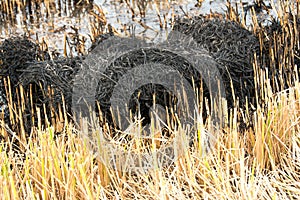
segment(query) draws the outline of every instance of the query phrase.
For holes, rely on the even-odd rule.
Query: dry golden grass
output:
[[[258,68],[258,61],[254,61],[253,65],[256,70],[256,85],[263,89],[257,95],[258,106],[253,115],[236,108],[228,111],[229,123],[221,133],[215,134],[216,138],[215,144],[211,152],[203,157],[201,144],[196,144],[182,155],[173,165],[160,169],[151,170],[146,173],[134,173],[122,172],[103,164],[99,158],[99,154],[105,157],[105,147],[100,144],[96,146],[96,151],[91,149],[88,141],[81,137],[82,133],[74,128],[73,124],[65,122],[62,126],[62,134],[55,135],[54,127],[42,128],[42,126],[37,127],[31,137],[26,138],[17,132],[13,137],[15,141],[19,141],[22,154],[17,154],[12,142],[3,142],[0,146],[0,199],[142,199],[300,199],[300,136],[299,132],[300,124],[300,86],[297,72],[295,83],[285,90],[274,94],[271,89],[271,84],[264,72]],[[297,31],[287,19],[287,15],[278,8],[278,15],[283,27],[288,30],[282,39],[287,40],[295,39],[281,48],[292,53],[299,42]],[[254,128],[246,130],[242,135],[239,131],[237,119],[241,116],[249,116],[250,118],[245,117],[245,123],[252,122]],[[274,46],[269,57],[271,64],[278,52]],[[290,60],[292,54],[285,53],[280,61]],[[254,23],[253,27],[261,38],[263,33],[259,31],[258,25]],[[290,68],[291,62],[284,62],[285,67]],[[201,121],[197,121],[199,127],[205,126]],[[7,131],[3,123],[1,132]],[[201,134],[201,127],[194,134]],[[276,44],[284,44],[279,38]],[[62,112],[60,118],[64,118],[66,114]],[[231,17],[236,20],[236,16],[232,13]],[[262,99],[265,104],[260,104]],[[184,134],[184,129],[179,131]],[[255,23],[255,15],[253,17]]]
[[[300,153],[299,114],[300,84],[269,98],[267,110],[258,109],[254,117],[255,123],[254,130],[246,131],[242,136],[237,130],[236,122],[238,111],[232,111],[230,125],[223,134],[217,135],[215,147],[208,155],[202,157],[201,148],[193,148],[188,151],[170,167],[138,174],[123,173],[100,162],[97,152],[91,151],[87,142],[82,139],[71,124],[65,125],[65,131],[54,139],[54,130],[51,126],[48,130],[37,130],[36,137],[29,138],[21,144],[24,154],[20,155],[13,154],[12,143],[2,144],[0,150],[0,163],[1,169],[0,180],[0,195],[5,199],[101,199],[105,198],[122,199],[130,198],[147,199],[184,199],[188,198],[203,199],[297,199],[300,195],[299,175],[300,165],[299,159]],[[104,147],[98,146],[100,152],[105,154]]]

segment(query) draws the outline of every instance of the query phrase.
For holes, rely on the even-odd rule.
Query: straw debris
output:
[[[33,118],[37,119],[37,108],[43,109],[44,105],[48,113],[48,120],[55,116],[49,112],[54,109],[54,113],[58,114],[58,105],[62,103],[62,97],[63,95],[67,103],[65,108],[70,111],[72,84],[73,79],[76,73],[79,68],[80,58],[58,58],[55,60],[51,60],[48,53],[40,50],[39,45],[34,43],[26,38],[15,37],[15,38],[6,39],[0,46],[0,57],[1,65],[0,74],[2,78],[1,81],[1,91],[2,104],[1,111],[4,111],[5,115],[5,120],[7,124],[11,124],[10,118],[19,116],[17,112],[12,110],[16,110],[18,106],[22,106],[22,120],[25,128],[25,132],[30,133],[32,126],[37,125]],[[45,111],[40,114],[43,120],[45,117]],[[8,101],[13,108],[8,110]],[[16,128],[21,128],[17,124],[13,123]],[[24,94],[21,94],[23,90]],[[23,104],[19,102],[25,102]]]
[[[177,19],[177,20],[174,26],[174,30],[179,31],[185,34],[192,36],[196,42],[200,44],[203,48],[209,51],[211,55],[219,64],[219,69],[223,79],[226,89],[228,102],[234,102],[234,96],[239,97],[239,104],[242,108],[246,102],[247,97],[254,104],[255,83],[254,85],[254,72],[252,64],[254,56],[254,54],[259,52],[259,40],[254,34],[244,28],[238,23],[220,18],[209,18],[200,16],[189,19]],[[230,107],[234,106],[232,103]]]

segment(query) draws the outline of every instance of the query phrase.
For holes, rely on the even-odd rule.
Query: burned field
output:
[[[32,127],[37,125],[37,109],[43,109],[43,106],[46,106],[44,111],[40,114],[43,120],[43,125],[45,125],[45,118],[48,117],[49,121],[56,118],[58,114],[58,105],[63,103],[62,96],[66,97],[66,102],[71,102],[70,98],[72,87],[72,79],[78,69],[77,58],[71,59],[59,58],[52,62],[48,53],[40,49],[39,45],[24,37],[15,37],[6,40],[2,43],[0,49],[1,49],[0,58],[2,62],[1,69],[2,84],[1,89],[3,101],[1,109],[4,115],[4,121],[11,127],[13,131],[20,132],[21,130],[25,131],[27,136],[30,134]],[[45,116],[46,110],[49,111],[48,116]]]
[[[281,85],[289,85],[293,84],[294,69],[287,69],[281,66],[283,58],[288,60],[292,66],[298,63],[297,48],[294,44],[289,44],[289,51],[294,51],[290,54],[282,56],[280,48],[275,54],[274,61],[269,59],[272,48],[277,45],[281,38],[287,39],[285,29],[275,20],[268,26],[262,27],[251,33],[236,22],[223,18],[208,18],[203,16],[190,19],[178,19],[175,23],[173,31],[180,32],[192,38],[204,49],[204,53],[211,57],[217,64],[224,85],[229,109],[238,106],[242,109],[255,109],[257,102],[260,88],[255,85],[255,74],[261,69],[267,69],[272,81],[273,91],[277,92],[285,88],[278,88],[278,82],[281,81]],[[37,125],[37,107],[42,117],[47,119],[47,123],[56,124],[63,108],[71,114],[72,95],[73,81],[81,66],[85,57],[59,58],[50,59],[48,52],[40,49],[39,45],[26,38],[9,38],[1,44],[0,51],[2,86],[2,100],[2,109],[5,121],[17,132],[24,129],[27,134],[31,132],[31,128]],[[160,63],[175,69],[186,77],[192,86],[192,78],[199,87],[201,80],[201,75],[193,69],[193,63],[188,63],[186,59],[166,50],[154,49],[145,50],[141,48],[123,55],[119,52],[120,56],[108,68],[107,74],[110,78],[99,83],[96,97],[108,121],[113,121],[110,111],[110,98],[115,86],[115,82],[131,68],[146,60],[152,63]],[[150,122],[149,109],[146,105],[153,104],[153,96],[156,92],[158,102],[164,107],[177,101],[167,89],[161,86],[152,84],[139,88],[131,97],[129,104],[134,113],[137,103],[141,104],[140,111],[144,120],[144,125]],[[206,98],[210,98],[208,87],[203,84],[203,93]],[[102,41],[114,34],[110,33],[98,38]],[[253,61],[257,62],[258,70],[253,67]],[[99,46],[102,42],[94,42]],[[96,48],[94,44],[91,51]],[[113,80],[110,85],[108,80]],[[298,27],[297,21],[294,26]],[[202,113],[206,114],[205,108]],[[294,55],[294,57],[287,56]]]
[[[272,80],[273,91],[277,92],[287,87],[278,88],[278,81],[286,82],[282,85],[291,85],[295,70],[280,66],[283,58],[287,59],[293,66],[299,62],[297,54],[298,48],[289,43],[293,57],[281,56],[281,50],[275,54],[274,61],[269,59],[272,48],[287,34],[282,26],[275,19],[271,25],[262,28],[255,33],[247,30],[236,22],[227,19],[209,18],[203,16],[190,19],[178,19],[175,23],[173,31],[180,32],[193,38],[206,53],[216,61],[226,92],[226,98],[228,102],[228,109],[238,105],[242,109],[256,108],[257,95],[259,91],[254,82],[255,72],[253,65],[255,55],[260,69],[267,69]],[[40,113],[44,116],[47,112],[48,123],[54,123],[59,115],[59,106],[65,105],[66,110],[71,113],[73,81],[82,64],[85,57],[59,58],[50,59],[48,52],[40,49],[39,45],[26,38],[17,37],[5,40],[1,45],[0,50],[2,85],[2,94],[11,93],[2,96],[2,110],[4,114],[5,122],[20,130],[17,124],[11,124],[14,118],[19,118],[16,111],[21,107],[22,119],[26,132],[30,132],[37,119],[35,108],[46,109]],[[174,68],[189,79],[191,85],[193,79],[196,85],[200,85],[201,75],[192,69],[194,65],[183,58],[175,55],[170,52],[157,49],[150,49],[146,52],[142,49],[121,55],[110,65],[114,66],[109,69],[110,79],[118,78],[111,83],[117,82],[119,77],[125,74],[127,70],[146,60],[152,63],[161,63]],[[135,109],[137,102],[141,104],[141,112],[145,120],[144,124],[149,123],[149,109],[145,106],[153,103],[152,97],[156,92],[158,97],[171,95],[157,100],[164,107],[169,105],[172,95],[162,86],[148,85],[137,90],[130,100],[131,109]],[[110,98],[115,85],[104,80],[99,84],[96,96],[108,120],[112,122],[110,110]],[[204,97],[210,98],[207,86],[203,84]],[[104,40],[114,34],[110,33],[105,36],[100,36],[98,40]],[[7,104],[10,100],[11,106],[10,110]],[[99,46],[102,42],[94,42]],[[96,47],[93,45],[91,52]],[[138,93],[143,95],[137,97]],[[294,24],[298,28],[298,23]],[[22,91],[19,90],[22,85]]]

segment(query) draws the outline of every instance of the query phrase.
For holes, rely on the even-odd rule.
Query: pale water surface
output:
[[[161,1],[155,0],[142,1],[140,0],[93,0],[94,7],[84,5],[75,7],[66,3],[66,0],[57,0],[56,5],[52,5],[51,11],[48,15],[44,4],[41,4],[41,12],[39,18],[34,11],[31,18],[25,16],[24,11],[17,12],[15,20],[11,21],[3,19],[0,25],[1,40],[14,35],[29,34],[32,38],[41,41],[45,41],[49,46],[51,50],[56,49],[61,53],[65,45],[64,42],[66,37],[71,38],[70,41],[75,37],[79,35],[78,39],[85,43],[86,49],[91,45],[92,35],[91,31],[94,24],[99,33],[108,31],[107,24],[111,25],[116,33],[122,35],[127,35],[134,34],[153,41],[165,39],[167,34],[171,29],[171,22],[175,17],[187,15],[192,16],[202,14],[208,14],[211,12],[223,13],[226,9],[226,0],[205,0],[200,5],[194,0]],[[250,5],[254,1],[237,0],[231,0],[233,6],[236,2],[238,6],[245,5]],[[103,11],[105,17],[103,23],[101,22],[100,11]],[[74,53],[71,47],[67,55]],[[263,19],[265,13],[260,14]],[[247,21],[252,20],[248,16]],[[267,5],[270,2],[265,1]]]

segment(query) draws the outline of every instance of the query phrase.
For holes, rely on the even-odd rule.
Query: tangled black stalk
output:
[[[114,89],[120,78],[134,67],[141,65],[146,61],[153,64],[162,64],[162,66],[156,68],[164,68],[160,70],[165,71],[164,66],[168,66],[176,70],[186,78],[190,85],[200,85],[201,81],[201,75],[188,60],[181,56],[180,56],[173,52],[168,50],[163,50],[159,48],[139,48],[141,49],[131,51],[121,55],[108,66],[104,72],[104,76],[100,80],[98,84],[97,96],[96,99],[100,102],[101,110],[106,116],[109,122],[113,120],[110,113],[110,108],[111,104],[110,99]],[[142,85],[133,92],[130,97],[129,102],[123,102],[128,104],[129,108],[133,114],[137,114],[137,109],[139,106],[139,111],[143,120],[143,125],[149,124],[151,122],[149,113],[152,105],[153,105],[153,94],[156,98],[156,104],[169,108],[170,118],[172,118],[171,109],[174,109],[174,106],[178,100],[174,94],[167,88],[159,84],[152,83],[150,84]],[[204,97],[209,97],[209,91],[204,82],[203,85]],[[137,79],[145,79],[145,75],[140,77],[134,77]],[[202,117],[206,117],[206,112],[204,112]],[[146,70],[145,73],[149,73]]]
[[[195,17],[191,19],[178,19],[175,24],[174,29],[175,30],[192,36],[197,43],[210,52],[211,56],[219,63],[219,70],[226,88],[226,94],[229,105],[229,107],[233,107],[233,96],[232,91],[234,91],[234,95],[239,98],[239,104],[242,108],[246,102],[246,97],[251,103],[255,103],[254,98],[255,91],[254,78],[254,72],[252,64],[254,53],[259,53],[259,42],[256,36],[249,31],[243,28],[235,22],[229,21],[223,19],[211,18],[208,19],[200,16],[201,17]],[[233,87],[231,87],[231,81]]]
[[[30,65],[30,63],[41,60],[45,60],[49,59],[49,57],[48,53],[41,51],[38,45],[32,42],[26,38],[17,37],[13,37],[13,38],[8,39],[3,42],[0,47],[1,74],[2,76],[5,75],[9,75],[12,82],[14,83],[18,82],[20,74],[21,74],[20,70],[25,69]]]
[[[0,59],[1,67],[0,71],[1,79],[1,88],[0,92],[1,96],[0,101],[1,105],[1,109],[4,113],[4,120],[14,131],[19,132],[21,127],[16,121],[12,125],[9,117],[22,117],[24,127],[27,134],[31,133],[31,127],[36,126],[37,120],[32,122],[32,117],[37,118],[36,108],[38,107],[42,109],[41,116],[43,121],[44,119],[43,105],[45,104],[48,112],[48,120],[51,121],[50,104],[54,108],[54,112],[57,112],[57,105],[62,102],[61,97],[62,93],[65,96],[68,109],[70,107],[72,88],[72,81],[77,69],[79,68],[77,64],[79,59],[58,59],[52,62],[48,53],[40,50],[39,45],[34,43],[27,38],[13,37],[14,38],[6,39],[0,46]],[[19,103],[21,101],[20,96],[19,86],[22,85],[25,91],[23,100],[25,107],[23,111],[22,116],[18,116],[18,111],[9,112],[7,103],[6,92],[4,85],[4,78],[8,77],[10,78],[11,90],[12,103],[17,107],[20,106]],[[48,96],[49,87],[53,89],[54,93]],[[30,92],[30,86],[32,91]]]
[[[47,53],[40,51],[39,46],[25,38],[17,37],[12,38],[8,39],[3,42],[0,47],[0,63],[1,69],[0,73],[1,79],[1,111],[4,112],[4,116],[6,123],[10,123],[6,96],[5,91],[3,78],[9,77],[12,84],[12,100],[16,100],[17,97],[16,90],[17,89],[20,76],[22,74],[21,70],[27,69],[28,66],[33,62],[44,59],[48,59],[50,57]]]

